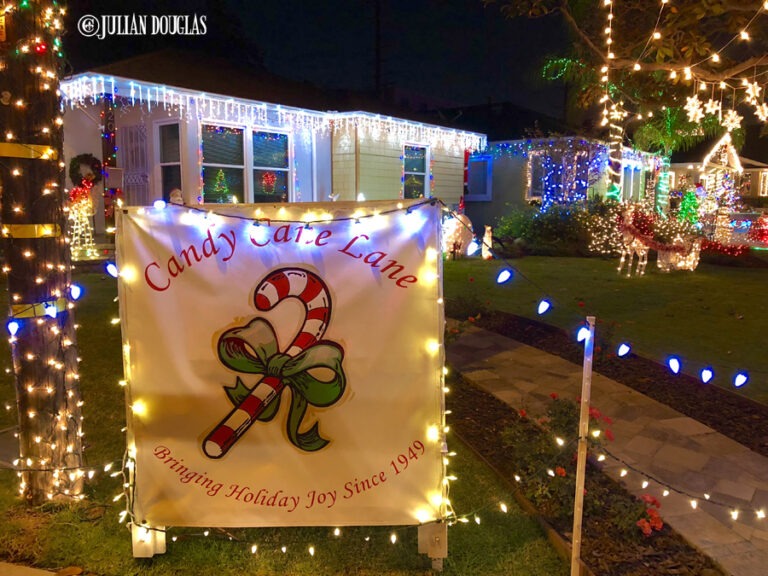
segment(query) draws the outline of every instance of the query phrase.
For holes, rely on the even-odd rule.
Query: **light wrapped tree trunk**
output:
[[[78,383],[76,347],[70,290],[70,254],[66,232],[63,179],[62,144],[62,122],[58,92],[58,71],[63,61],[60,50],[61,12],[54,3],[35,0],[22,0],[3,14],[4,27],[0,27],[0,124],[0,180],[2,184],[2,242],[10,303],[8,327],[11,338],[19,423],[20,457],[16,463],[21,477],[20,492],[29,504],[39,504],[49,500],[81,498],[84,483],[81,402]]]

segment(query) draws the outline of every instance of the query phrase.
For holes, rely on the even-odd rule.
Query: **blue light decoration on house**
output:
[[[705,367],[700,372],[700,378],[703,383],[706,384],[710,382],[714,376],[714,372],[711,367]]]
[[[667,364],[671,371],[675,374],[679,374],[681,368],[681,364],[680,359],[676,356],[670,356],[667,360]]]
[[[116,264],[112,262],[107,262],[105,266],[105,269],[107,273],[111,276],[115,278],[117,278],[119,274]]]
[[[589,337],[590,333],[590,329],[586,326],[583,326],[578,330],[577,335],[577,341],[580,342],[584,341],[585,342]]]

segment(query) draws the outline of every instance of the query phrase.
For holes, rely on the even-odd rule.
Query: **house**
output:
[[[716,139],[710,139],[684,152],[673,154],[670,167],[671,176],[669,189],[676,190],[700,183],[710,192],[717,193],[718,187],[722,196],[723,178],[729,179],[726,183],[744,203],[756,206],[766,205],[767,201],[759,198],[768,198],[768,138],[760,136],[761,127],[756,125],[744,127],[744,143],[740,150],[735,147],[731,134],[727,132]]]
[[[94,225],[97,235],[109,230],[116,200],[132,205],[147,205],[158,199],[169,200],[172,191],[180,188],[185,204],[209,203],[310,202],[317,201],[438,197],[448,204],[458,204],[463,191],[465,151],[485,148],[486,137],[482,134],[360,110],[330,111],[318,107],[331,105],[334,98],[307,85],[278,79],[261,71],[251,74],[235,69],[227,61],[207,62],[176,53],[145,55],[95,71],[75,75],[61,82],[64,113],[64,161],[103,162],[104,179],[94,185],[91,195],[95,205]],[[316,109],[294,103],[318,105]]]
[[[468,191],[465,197],[467,213],[475,225],[495,225],[499,216],[508,213],[510,209],[534,204],[546,207],[552,204],[568,204],[585,201],[589,197],[596,195],[604,197],[608,194],[608,143],[574,136],[563,137],[511,140],[490,143],[486,149],[472,154],[469,159],[468,172]],[[637,202],[646,197],[646,188],[654,186],[661,164],[657,156],[624,148],[622,152],[622,168],[619,175],[620,183],[619,200]]]

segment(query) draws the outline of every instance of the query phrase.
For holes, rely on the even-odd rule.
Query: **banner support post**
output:
[[[573,528],[571,566],[571,576],[581,576],[581,559],[580,555],[582,536],[582,524],[588,436],[593,354],[594,348],[595,316],[586,316],[589,332],[585,340],[580,411],[578,434],[578,445]]]

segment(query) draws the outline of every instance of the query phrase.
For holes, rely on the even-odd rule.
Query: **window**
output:
[[[212,125],[202,125],[203,182],[203,191],[205,202],[210,203],[221,203],[244,202],[244,175],[244,130],[240,128],[234,128]]]
[[[289,198],[289,159],[288,134],[283,134],[258,131],[254,131],[252,135],[253,157],[253,202],[287,202]]]
[[[422,146],[408,145],[404,146],[403,163],[403,197],[406,199],[421,198],[428,196],[427,148]]]
[[[178,122],[173,124],[164,124],[159,126],[159,161],[161,173],[161,188],[163,200],[169,201],[170,191],[176,188],[181,189],[182,184],[181,179],[180,138],[180,130]]]
[[[528,164],[528,185],[526,193],[526,200],[531,201],[541,201],[543,197],[546,186],[547,175],[547,171],[544,165],[547,159],[542,152],[535,151],[530,153]]]
[[[492,157],[488,156],[469,157],[468,166],[467,191],[465,191],[465,199],[475,201],[488,201],[492,200]]]
[[[768,171],[761,171],[760,174],[760,179],[759,196],[768,196]]]

